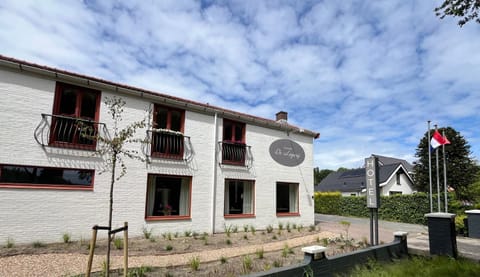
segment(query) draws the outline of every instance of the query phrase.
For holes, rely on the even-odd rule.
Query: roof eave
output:
[[[91,87],[108,89],[116,92],[140,96],[140,97],[154,100],[158,103],[163,103],[177,107],[179,107],[198,112],[210,114],[216,114],[229,119],[239,120],[248,123],[274,129],[301,134],[312,137],[316,139],[320,137],[320,133],[305,129],[286,123],[282,123],[268,119],[245,114],[238,112],[214,106],[180,98],[165,94],[113,82],[93,77],[70,72],[54,68],[12,58],[0,55],[0,65],[16,71],[32,73],[63,81],[72,82],[79,85]]]

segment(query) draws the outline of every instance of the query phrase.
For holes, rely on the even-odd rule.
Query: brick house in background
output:
[[[126,101],[122,122],[126,124],[148,117],[148,127],[136,133],[141,138],[148,137],[150,144],[131,146],[145,155],[147,163],[126,159],[128,173],[115,184],[113,226],[121,226],[125,220],[129,222],[129,233],[133,236],[141,236],[143,228],[153,229],[153,233],[192,231],[214,233],[224,231],[224,227],[250,225],[260,229],[283,222],[307,225],[314,224],[313,181],[313,140],[319,137],[318,133],[287,124],[287,115],[284,111],[277,114],[277,120],[270,120],[175,97],[6,57],[0,55],[0,127],[2,131],[0,140],[0,242],[10,238],[19,243],[36,241],[51,242],[61,240],[62,234],[70,233],[74,239],[89,237],[93,224],[107,225],[110,174],[99,174],[105,166],[105,158],[94,154],[98,143],[79,135],[77,129],[79,123],[90,126],[94,132],[110,133],[112,124],[103,101],[105,97],[118,96]]]

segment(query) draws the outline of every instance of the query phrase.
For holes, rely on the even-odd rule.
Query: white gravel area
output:
[[[0,258],[0,276],[14,277],[19,276],[33,277],[40,276],[44,277],[49,276],[70,276],[85,273],[88,259],[88,255],[80,254],[42,254],[40,255],[19,255]],[[316,234],[279,241],[262,244],[250,245],[232,248],[227,248],[197,252],[157,256],[129,256],[129,267],[138,267],[142,265],[156,267],[161,267],[183,265],[188,264],[189,259],[196,256],[203,262],[207,262],[219,260],[222,256],[227,258],[254,253],[258,249],[263,248],[267,252],[283,249],[286,243],[290,247],[294,247],[316,242],[318,238],[333,237],[337,234],[330,232],[321,232]],[[100,271],[102,263],[105,259],[105,255],[95,255],[93,265],[93,271]],[[111,256],[111,269],[123,267],[123,256]]]

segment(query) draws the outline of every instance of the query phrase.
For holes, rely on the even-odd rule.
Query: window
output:
[[[396,195],[402,195],[402,192],[400,191],[390,191],[389,194],[389,196]]]
[[[50,137],[50,144],[54,146],[79,148],[94,149],[97,142],[88,135],[93,136],[96,132],[97,127],[95,122],[98,121],[99,113],[100,95],[100,91],[90,89],[62,83],[57,83],[55,97],[54,109],[53,114]]]
[[[184,138],[183,134],[184,118],[184,111],[157,105],[155,107],[153,127],[156,128],[152,134],[152,156],[156,156],[176,158],[182,158],[184,149]]]
[[[46,188],[92,190],[93,188],[94,170],[58,168],[48,167],[20,166],[18,165],[0,165],[0,187],[4,187],[21,188],[25,187]]]
[[[298,201],[299,197],[298,192],[298,184],[288,183],[277,183],[276,188],[276,211],[278,215],[285,214],[287,215],[292,214],[299,214]]]
[[[401,185],[401,173],[397,173],[396,176],[396,183],[397,185]]]
[[[173,218],[190,218],[191,188],[191,177],[180,177],[174,176],[152,175],[154,174],[148,176],[147,191],[147,201],[146,220],[151,219],[152,220],[166,218],[170,219]]]
[[[243,165],[245,164],[246,149],[245,138],[245,123],[236,122],[225,119],[223,129],[222,157],[222,163],[228,164]]]
[[[225,180],[224,209],[224,213],[226,217],[247,216],[254,216],[254,185],[253,181],[239,180]]]

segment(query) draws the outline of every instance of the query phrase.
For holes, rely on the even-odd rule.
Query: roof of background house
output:
[[[352,192],[359,192],[366,187],[365,184],[365,168],[356,169],[339,172],[332,172],[323,179],[319,184],[315,186],[315,191],[329,191]],[[395,164],[391,164],[379,166],[379,183],[381,184],[387,182],[390,177],[397,171],[399,167],[405,172],[405,169],[401,162]]]
[[[372,154],[372,156],[377,157],[379,162],[381,166],[386,165],[392,164],[396,164],[401,163],[409,173],[413,171],[413,165],[411,164],[407,161],[403,159],[400,159],[391,157],[383,156],[375,154]]]
[[[185,109],[206,113],[213,114],[217,113],[221,116],[229,119],[243,121],[255,125],[264,126],[270,128],[296,132],[316,138],[321,135],[317,132],[301,128],[285,122],[278,122],[274,120],[254,116],[218,107],[173,96],[144,89],[109,81],[98,78],[75,73],[51,67],[45,66],[0,55],[0,65],[19,72],[27,72],[41,75],[49,77],[53,79],[69,82],[83,86],[98,88],[107,88],[112,91],[138,95],[143,98],[154,99],[160,103],[167,104]]]

